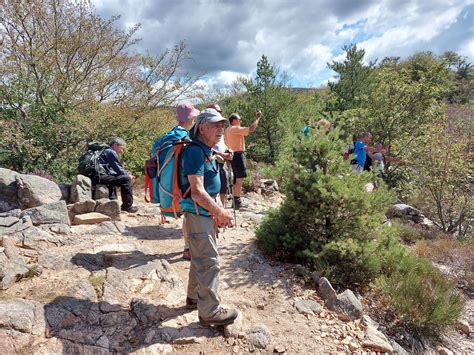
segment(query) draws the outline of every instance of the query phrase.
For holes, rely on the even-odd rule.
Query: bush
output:
[[[413,225],[402,223],[397,222],[393,222],[393,225],[396,230],[396,233],[400,239],[403,243],[413,244],[420,240],[431,239],[433,233],[425,229]]]
[[[384,263],[382,267],[384,274],[376,282],[384,295],[388,298],[391,305],[396,311],[403,322],[417,330],[437,330],[456,321],[460,316],[463,310],[463,298],[455,292],[453,282],[444,277],[439,270],[434,267],[429,260],[411,255],[403,246],[392,243],[384,258]]]
[[[346,285],[357,284],[364,285],[373,280],[380,270],[379,262],[374,257],[379,246],[378,241],[387,230],[381,226],[385,211],[392,198],[381,182],[372,194],[365,191],[366,184],[375,178],[368,174],[357,175],[351,172],[351,168],[342,158],[343,144],[337,131],[328,133],[316,131],[314,135],[301,139],[291,137],[279,162],[278,168],[282,173],[283,191],[287,197],[280,208],[269,214],[257,231],[257,241],[265,251],[288,260],[301,262],[324,271],[332,276],[332,280]]]

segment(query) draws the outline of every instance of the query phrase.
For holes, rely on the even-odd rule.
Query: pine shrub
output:
[[[281,207],[270,213],[257,231],[257,239],[264,251],[287,260],[302,262],[324,271],[333,276],[334,280],[346,285],[355,284],[366,284],[374,279],[380,271],[380,263],[375,256],[379,247],[379,241],[387,231],[381,224],[385,211],[392,197],[381,182],[371,175],[366,173],[359,175],[353,173],[349,165],[342,159],[343,143],[339,138],[338,130],[327,133],[319,131],[308,137],[290,137],[279,161],[278,168],[281,172],[283,189],[286,197]],[[371,194],[366,191],[366,184],[373,181],[379,185]]]

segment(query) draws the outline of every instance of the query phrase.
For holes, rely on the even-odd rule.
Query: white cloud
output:
[[[206,72],[207,85],[226,85],[242,73],[252,73],[262,54],[266,54],[271,63],[288,73],[297,82],[309,85],[327,80],[330,75],[325,64],[331,60],[342,61],[341,48],[344,44],[355,43],[366,50],[368,60],[390,56],[405,57],[421,50],[431,50],[439,53],[448,49],[473,58],[472,27],[474,12],[473,0],[383,0],[379,1],[371,0],[319,2],[312,0],[274,0],[270,1],[232,0],[173,1],[165,0],[130,0],[119,2],[112,0],[93,0],[100,14],[106,17],[116,14],[123,14],[120,23],[124,28],[139,21],[143,25],[137,36],[143,39],[138,48],[156,54],[184,39],[193,58],[186,65],[186,69],[194,73]]]

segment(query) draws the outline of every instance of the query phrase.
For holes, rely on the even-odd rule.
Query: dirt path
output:
[[[359,321],[341,321],[336,314],[325,309],[315,314],[301,313],[294,307],[295,300],[312,300],[323,305],[313,286],[307,287],[301,277],[295,276],[294,266],[269,260],[261,254],[254,244],[256,227],[268,209],[280,204],[281,196],[265,197],[253,193],[245,200],[252,208],[237,212],[237,227],[220,232],[219,247],[221,258],[221,272],[220,293],[223,304],[237,308],[243,315],[242,327],[237,330],[236,337],[226,338],[223,329],[202,328],[197,321],[197,311],[190,312],[183,307],[190,263],[182,259],[183,244],[180,219],[161,226],[159,212],[156,206],[139,202],[140,212],[134,215],[122,214],[123,232],[112,234],[92,232],[82,226],[74,226],[64,245],[41,249],[38,255],[41,265],[46,265],[42,275],[19,282],[1,296],[5,299],[22,299],[34,301],[43,306],[45,314],[66,301],[74,314],[66,317],[65,334],[46,329],[47,336],[26,337],[23,333],[13,334],[14,347],[38,354],[63,352],[94,353],[106,354],[109,346],[102,344],[99,337],[110,330],[117,332],[109,336],[110,341],[118,340],[117,347],[138,354],[152,354],[163,351],[203,353],[271,353],[276,352],[299,353],[335,353],[362,352],[365,326]],[[142,275],[134,279],[133,292],[124,301],[125,309],[132,304],[132,309],[110,313],[97,311],[103,306],[97,300],[104,296],[110,266],[119,270],[119,275],[131,275],[159,260],[166,260],[180,280],[161,279],[173,285],[169,304],[147,290],[156,286],[157,281],[149,281]],[[249,331],[263,326],[272,335],[265,349],[258,348],[250,342]],[[159,314],[158,318],[135,324],[142,315],[133,307],[135,294],[147,301],[148,313]],[[451,332],[452,338],[447,340],[450,349],[465,350],[474,348],[470,339]],[[145,333],[130,336],[126,327],[131,322],[130,331]],[[120,295],[109,294],[107,299],[120,300]],[[101,328],[102,324],[109,324],[109,329]],[[91,284],[96,288],[90,295]],[[108,317],[119,317],[111,322]],[[73,310],[79,304],[80,312]],[[119,341],[123,333],[126,340]],[[84,297],[93,301],[83,302]],[[100,317],[100,324],[93,320]],[[112,292],[121,292],[119,287]],[[137,201],[144,200],[138,195]]]
[[[221,270],[220,289],[223,304],[234,306],[242,312],[244,317],[244,329],[260,324],[266,325],[273,339],[265,351],[285,351],[291,353],[315,353],[339,351],[362,351],[359,340],[364,335],[359,322],[342,322],[334,314],[325,310],[318,315],[300,314],[293,305],[296,298],[311,299],[322,303],[314,291],[306,288],[301,278],[296,277],[290,266],[269,261],[258,250],[254,244],[254,233],[256,222],[263,217],[262,213],[270,207],[278,204],[279,197],[265,199],[258,195],[252,195],[252,211],[244,210],[237,212],[237,228],[228,229],[221,233],[219,239],[219,247],[221,258]],[[133,232],[133,238],[137,238],[142,245],[156,253],[157,257],[164,258],[170,263],[186,285],[189,271],[189,262],[182,259],[183,241],[181,237],[181,221],[174,221],[169,224],[157,227],[159,220],[151,207],[141,206],[142,211],[136,216],[127,216],[124,221]],[[226,339],[221,331],[218,336],[206,339],[204,343],[174,346],[174,350],[193,351],[260,352],[244,339]]]

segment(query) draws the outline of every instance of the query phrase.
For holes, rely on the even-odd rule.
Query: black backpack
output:
[[[78,170],[79,174],[90,177],[103,175],[107,173],[106,168],[98,161],[101,155],[105,149],[110,147],[106,144],[95,142],[91,142],[87,144],[87,151],[80,156],[79,161]]]

